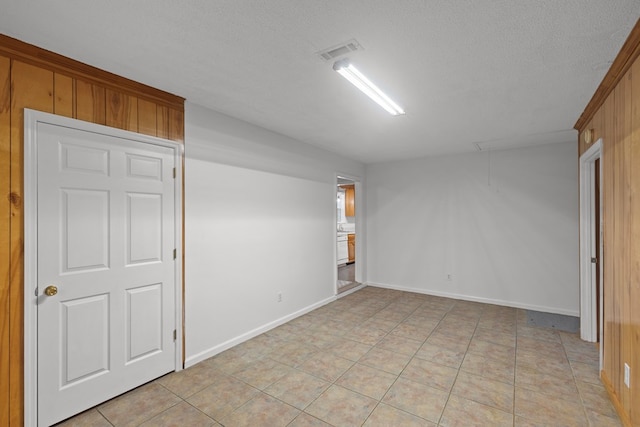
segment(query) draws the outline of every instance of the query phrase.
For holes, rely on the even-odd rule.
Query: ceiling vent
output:
[[[318,52],[317,53],[321,60],[325,62],[332,61],[336,59],[344,56],[353,52],[363,50],[363,47],[355,39],[351,39],[351,40]]]

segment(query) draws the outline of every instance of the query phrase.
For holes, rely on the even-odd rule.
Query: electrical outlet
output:
[[[630,368],[628,364],[626,362],[624,365],[624,383],[628,389],[629,387],[630,389]]]
[[[277,295],[277,302],[282,302],[282,292],[279,292]]]
[[[451,281],[452,279],[452,274],[447,274],[446,279],[447,281]]]

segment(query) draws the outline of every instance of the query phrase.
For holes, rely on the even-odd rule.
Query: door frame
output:
[[[182,207],[183,199],[182,170],[183,146],[177,142],[51,114],[24,108],[24,293],[24,420],[25,426],[37,425],[37,381],[38,377],[37,366],[38,334],[37,323],[37,296],[35,295],[37,283],[37,174],[37,128],[40,123],[65,127],[169,148],[174,151],[174,162],[176,170],[175,184],[175,227],[174,236],[176,244],[175,275],[175,322],[176,328],[175,351],[175,370],[180,371],[183,366],[183,332],[182,231]]]
[[[355,220],[356,248],[355,261],[355,281],[361,284],[365,284],[364,269],[365,261],[364,241],[365,243],[364,230],[365,230],[364,223],[363,196],[362,198],[363,188],[361,178],[348,174],[338,172],[335,174],[333,203],[334,207],[337,196],[338,178],[348,179],[354,183],[355,195],[355,207],[356,211]],[[338,275],[336,263],[337,255],[337,235],[336,231],[337,217],[337,212],[334,208],[333,235],[334,233],[334,250],[333,263],[334,277],[333,281],[334,287],[334,294],[338,296],[338,290],[337,281]],[[346,296],[353,290],[350,290],[339,296]]]
[[[596,232],[601,232],[601,224],[595,224],[596,218],[594,214],[596,197],[595,190],[595,182],[596,174],[594,169],[596,160],[601,159],[602,151],[602,139],[600,138],[586,151],[580,157],[580,288],[580,321],[581,339],[594,343],[598,338],[598,331],[602,332],[603,284],[603,271],[602,264],[603,260],[602,239],[600,239],[600,248],[596,247]],[[599,277],[600,289],[599,307],[596,307],[596,265],[590,261],[594,254],[601,265]],[[600,161],[600,216],[602,221],[602,161]],[[598,311],[600,315],[600,325],[596,324]],[[602,344],[599,351],[602,352]]]

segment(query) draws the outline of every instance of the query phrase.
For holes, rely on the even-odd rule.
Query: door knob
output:
[[[58,290],[58,288],[57,287],[53,285],[50,285],[46,287],[44,291],[44,294],[48,296],[53,296],[57,294]]]

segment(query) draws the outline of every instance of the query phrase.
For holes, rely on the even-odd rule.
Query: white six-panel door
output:
[[[41,122],[37,129],[37,385],[37,425],[50,425],[176,369],[176,346],[174,335],[176,312],[175,291],[176,265],[174,260],[175,238],[175,153],[172,148]]]

